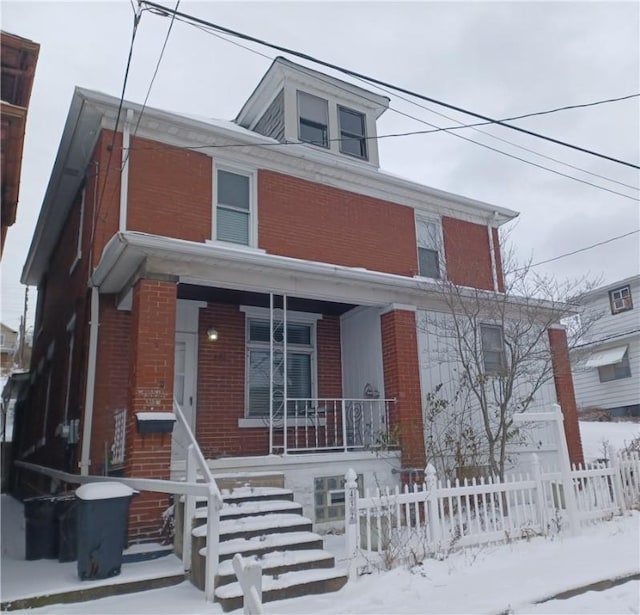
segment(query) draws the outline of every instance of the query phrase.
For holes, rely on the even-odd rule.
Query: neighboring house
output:
[[[18,332],[0,322],[0,368],[3,373],[8,372],[13,365],[18,344]]]
[[[39,49],[39,45],[27,39],[3,31],[0,32],[1,94],[0,110],[1,126],[1,229],[0,258],[5,243],[7,228],[15,223],[19,191],[23,146],[27,114]]]
[[[640,274],[596,289],[588,293],[582,301],[585,319],[597,319],[572,356],[573,371],[577,403],[580,410],[604,409],[614,416],[640,416]]]
[[[100,93],[76,89],[21,281],[39,287],[31,377],[30,407],[16,419],[17,458],[81,473],[120,472],[127,476],[178,478],[184,475],[186,435],[178,423],[171,437],[160,431],[172,423],[175,397],[215,474],[280,471],[316,525],[339,521],[344,514],[343,476],[352,466],[366,488],[397,483],[404,471],[425,468],[423,399],[439,380],[430,380],[419,353],[426,334],[417,324],[416,312],[439,310],[442,279],[493,294],[503,288],[497,227],[517,216],[514,211],[430,188],[380,170],[376,120],[388,108],[389,99],[282,59],[276,59],[233,122],[174,114],[124,101],[117,133],[113,132],[120,100]],[[563,405],[573,460],[581,458],[566,339],[561,328],[544,335],[554,355],[555,380],[548,398]],[[129,533],[142,539],[156,529],[167,499],[143,493],[133,501]]]

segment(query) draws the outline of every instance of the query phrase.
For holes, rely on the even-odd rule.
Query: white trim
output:
[[[76,268],[82,257],[82,245],[83,231],[85,208],[86,188],[84,185],[82,188],[82,192],[80,210],[80,217],[78,231],[77,244],[76,255],[72,264],[69,270],[69,276],[73,273]]]
[[[495,292],[499,292],[498,283],[497,267],[496,258],[494,241],[493,234],[493,227],[491,223],[488,223],[487,226],[489,246],[490,254],[491,268],[493,288]]]
[[[391,303],[381,309],[380,316],[393,311],[401,311],[416,312],[418,308],[414,305],[395,303]]]
[[[64,417],[63,423],[66,424],[68,419],[70,398],[71,380],[73,365],[73,357],[75,338],[76,315],[74,312],[67,325],[66,330],[69,335],[67,367],[67,383],[65,396]]]
[[[122,165],[120,187],[119,231],[122,232],[126,231],[127,227],[128,203],[128,181],[130,157],[129,153],[130,149],[130,129],[134,114],[133,109],[127,109],[126,111],[123,129],[121,154],[124,159],[124,164]]]
[[[304,312],[287,310],[287,318],[301,324],[314,324],[323,318],[322,313]],[[268,308],[242,305],[238,307],[240,311],[245,313],[247,318],[251,318],[265,320],[269,320],[270,312]]]
[[[245,248],[256,249],[258,244],[258,207],[257,203],[258,199],[257,187],[258,177],[257,168],[252,165],[245,165],[234,162],[228,162],[217,157],[212,159],[212,180],[213,184],[212,191],[213,198],[212,209],[212,219],[211,240],[206,241],[215,245],[228,247],[234,249],[241,249]],[[233,242],[227,242],[216,239],[218,196],[218,189],[217,172],[221,170],[248,177],[249,181],[249,197],[250,201],[248,214],[249,218],[248,227],[248,244],[246,245]]]

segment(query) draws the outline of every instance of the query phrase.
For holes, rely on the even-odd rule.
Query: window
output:
[[[441,279],[440,246],[440,232],[439,221],[416,218],[418,255],[419,275],[425,277],[436,279]]]
[[[340,142],[340,152],[364,159],[367,159],[366,127],[364,114],[339,106],[338,108],[339,116]]]
[[[345,476],[332,476],[330,477],[318,477],[314,478],[314,503],[315,521],[319,523],[342,520],[345,518]],[[358,491],[361,498],[364,495],[363,484],[363,475],[360,473],[357,477]]]
[[[607,382],[631,377],[630,366],[628,356],[628,351],[626,351],[620,362],[612,364],[600,366],[598,368],[599,378],[600,382]]]
[[[613,290],[609,292],[611,311],[612,315],[633,309],[632,299],[629,285],[621,288]]]
[[[328,134],[328,104],[327,100],[299,91],[297,95],[298,97],[298,107],[299,125],[298,136],[301,141],[310,143],[327,148],[329,147]]]
[[[218,169],[216,175],[217,179],[216,184],[217,205],[216,210],[216,227],[215,238],[220,241],[230,242],[245,245],[249,245],[251,241],[251,196],[252,188],[250,174],[234,172],[228,170]]]
[[[247,417],[269,417],[270,373],[270,321],[261,319],[248,319],[247,332],[248,394]],[[289,322],[287,326],[287,394],[288,398],[309,399],[314,396],[315,330],[313,324]],[[283,382],[282,366],[280,373],[275,374],[274,382]]]
[[[480,325],[484,368],[486,374],[500,374],[506,367],[503,331],[502,327],[493,325]]]

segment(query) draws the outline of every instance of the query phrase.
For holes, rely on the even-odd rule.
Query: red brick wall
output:
[[[396,399],[396,403],[392,408],[390,422],[392,430],[397,426],[401,449],[403,467],[424,468],[426,463],[423,421],[415,316],[415,312],[396,310],[385,313],[381,317],[382,343],[385,397]]]
[[[447,217],[442,217],[442,225],[446,258],[447,276],[450,281],[460,285],[492,290],[493,284],[488,232],[486,225],[477,224]]]
[[[206,457],[268,454],[268,431],[267,427],[253,428],[238,428],[238,420],[245,417],[245,314],[236,306],[212,303],[205,309],[200,310],[198,342],[198,402],[196,424],[197,439]],[[342,391],[339,317],[326,316],[317,322],[317,359],[318,393],[320,397],[341,397]],[[206,332],[212,325],[219,331],[219,339],[215,342],[207,341]]]
[[[564,329],[548,329],[556,394],[564,416],[564,429],[571,462],[575,464],[583,464],[584,460],[578,418],[566,333]]]
[[[415,239],[414,212],[411,208],[262,169],[258,174],[259,214],[259,246],[270,253],[305,259],[411,276],[417,273],[417,255]]]
[[[129,184],[127,208],[127,229],[199,242],[211,239],[212,219],[212,159],[205,154],[168,147],[153,141],[137,137],[132,140],[132,150],[129,162]]]

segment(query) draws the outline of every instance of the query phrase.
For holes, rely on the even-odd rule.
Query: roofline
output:
[[[596,296],[623,286],[630,285],[636,282],[640,282],[640,274],[635,274],[635,275],[601,286],[584,293],[581,298],[582,300]]]

